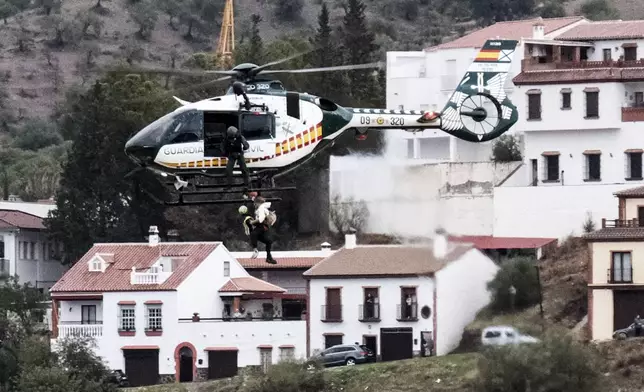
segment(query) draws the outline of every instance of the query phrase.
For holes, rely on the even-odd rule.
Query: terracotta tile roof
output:
[[[599,21],[581,24],[570,29],[555,38],[557,40],[589,40],[587,41],[602,40],[635,39],[644,38],[644,20],[630,20],[626,21],[619,20],[615,21]]]
[[[478,48],[482,47],[486,40],[495,38],[519,40],[522,38],[531,38],[533,35],[533,25],[540,18],[503,22],[498,22],[494,24],[473,32],[450,42],[444,43],[424,49],[427,51],[432,51],[442,49],[471,48]],[[542,19],[545,26],[545,35],[550,34],[569,25],[585,19],[577,15],[576,17],[548,18]]]
[[[629,228],[604,228],[582,236],[585,239],[591,242],[596,241],[635,241],[644,240],[644,227],[631,227]]]
[[[615,196],[628,198],[629,197],[644,197],[644,186],[638,186],[640,187],[631,188],[620,191],[614,193]]]
[[[449,236],[450,241],[473,244],[476,248],[481,250],[494,249],[534,249],[539,248],[556,241],[556,238],[532,238],[510,237],[477,236],[476,236]]]
[[[0,210],[0,228],[18,228],[25,229],[44,230],[43,219],[37,216],[17,210]]]
[[[561,84],[591,82],[610,82],[637,81],[644,80],[644,68],[638,67],[632,67],[628,68],[596,68],[556,70],[546,70],[522,72],[513,78],[513,82],[517,85],[548,84]]]
[[[281,293],[286,292],[286,290],[278,286],[269,283],[254,277],[241,277],[237,278],[232,278],[219,289],[219,292],[254,292],[252,293],[261,292],[277,292]]]
[[[206,242],[198,243],[183,242],[179,243],[162,243],[152,248],[146,243],[96,244],[51,288],[52,293],[61,292],[91,292],[169,290],[175,290],[216,248],[221,243],[217,242]],[[177,263],[176,268],[163,284],[130,284],[130,274],[134,266],[138,272],[144,271],[155,263],[161,256],[172,257],[181,257],[181,261]],[[110,264],[104,272],[94,272],[88,270],[88,263],[97,253]]]
[[[251,259],[252,252],[231,252],[238,262],[246,269],[308,269],[324,259],[329,254],[319,250],[302,250],[298,251],[282,251],[272,252],[273,256],[278,264],[269,264],[265,262],[265,258],[261,256],[255,259]],[[331,253],[335,252],[332,249]]]
[[[307,277],[326,277],[330,276],[341,277],[372,276],[399,276],[428,275],[438,271],[449,262],[455,260],[467,251],[473,248],[471,245],[453,244],[454,249],[451,250],[445,260],[439,261],[434,258],[432,248],[428,246],[392,245],[360,245],[352,249],[343,248],[302,274]]]

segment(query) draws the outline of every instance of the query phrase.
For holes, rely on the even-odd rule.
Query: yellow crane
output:
[[[221,30],[216,53],[218,56],[220,65],[227,68],[231,67],[233,62],[234,42],[235,42],[234,35],[234,23],[233,0],[226,0],[223,16]]]

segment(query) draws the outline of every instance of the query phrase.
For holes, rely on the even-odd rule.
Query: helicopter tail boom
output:
[[[517,109],[508,98],[505,92],[505,83],[512,64],[513,54],[519,41],[512,40],[488,40],[481,49],[450,97],[444,108],[440,113],[428,111],[413,110],[364,109],[352,108],[353,117],[347,127],[358,129],[361,134],[369,128],[384,128],[417,131],[425,129],[440,129],[455,137],[472,142],[483,142],[495,139],[510,129],[518,119]]]

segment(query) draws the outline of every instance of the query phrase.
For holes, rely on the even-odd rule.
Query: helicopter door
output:
[[[246,152],[246,156],[250,158],[258,158],[275,155],[275,118],[272,113],[262,112],[247,112],[241,114],[240,121],[240,129],[243,135],[250,144],[250,149]]]
[[[286,92],[286,105],[287,115],[294,118],[300,119],[300,97],[299,93],[293,92]]]
[[[213,112],[204,112],[204,156],[207,157],[214,158],[223,156],[222,145],[224,142],[227,129],[230,126],[238,127],[239,118],[237,113]]]

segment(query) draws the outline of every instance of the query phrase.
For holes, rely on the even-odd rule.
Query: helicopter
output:
[[[365,139],[369,129],[390,129],[414,132],[426,129],[440,129],[457,138],[475,143],[493,140],[509,130],[518,120],[517,109],[505,94],[504,87],[518,41],[514,40],[491,39],[486,41],[460,81],[441,112],[417,110],[403,110],[343,107],[326,98],[294,91],[287,91],[279,80],[263,77],[270,74],[293,74],[375,68],[382,63],[287,70],[272,70],[268,68],[293,57],[259,66],[249,63],[240,64],[230,70],[218,71],[200,71],[199,75],[212,74],[225,76],[213,81],[233,80],[224,95],[191,102],[172,96],[181,106],[146,126],[127,141],[124,152],[141,170],[154,173],[156,183],[143,189],[157,201],[169,205],[212,204],[235,204],[247,201],[250,194],[260,194],[268,201],[282,200],[270,194],[295,190],[295,187],[277,187],[275,180],[300,166],[335,143],[335,139],[346,131],[353,130],[357,139]],[[225,169],[227,161],[221,149],[228,126],[235,126],[250,144],[244,154],[246,164],[251,176],[251,187],[245,188],[238,182],[227,188]],[[196,75],[195,71],[173,71],[166,72]],[[242,173],[236,169],[234,179],[241,179]]]

